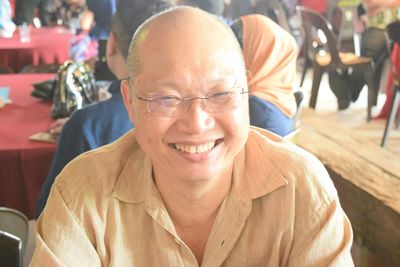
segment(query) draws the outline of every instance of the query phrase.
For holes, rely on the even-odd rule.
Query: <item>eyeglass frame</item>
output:
[[[159,97],[154,98],[150,98],[142,97],[138,95],[130,84],[129,79],[131,78],[128,76],[123,79],[127,84],[129,88],[135,97],[137,99],[141,101],[147,102],[147,112],[164,116],[171,117],[179,117],[185,114],[189,109],[192,103],[192,101],[197,99],[201,100],[201,106],[203,110],[209,113],[217,113],[221,110],[215,111],[211,111],[207,109],[210,97],[214,96],[221,93],[234,93],[235,96],[247,94],[250,92],[248,91],[244,91],[244,88],[240,86],[234,86],[231,88],[239,88],[243,91],[239,92],[222,91],[217,93],[210,96],[193,97],[185,98],[179,98],[179,104],[173,107],[179,112],[175,115],[164,113],[158,113],[153,111],[155,110],[151,108],[151,104],[155,101],[159,104],[164,108],[170,108],[163,105],[159,100],[170,95],[166,95]],[[185,107],[180,112],[179,107]],[[238,106],[231,109],[232,110],[240,106]]]

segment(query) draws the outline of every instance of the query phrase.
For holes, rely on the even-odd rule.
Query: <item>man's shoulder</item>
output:
[[[135,139],[133,131],[130,131],[113,143],[84,153],[80,155],[70,162],[65,167],[56,179],[54,183],[62,195],[66,202],[73,202],[85,199],[93,199],[107,197],[111,194],[120,173],[135,151],[141,151]]]
[[[260,160],[257,164],[262,164],[262,161],[268,161],[282,176],[288,183],[286,186],[296,194],[296,197],[307,199],[315,203],[319,201],[319,203],[329,204],[336,197],[337,193],[332,181],[324,166],[314,155],[290,142],[274,134],[262,129],[253,129],[249,137],[249,148],[247,153],[257,153]]]
[[[74,112],[71,117],[70,120],[76,123],[79,122],[83,122],[91,120],[107,120],[113,114],[117,115],[119,110],[125,110],[124,104],[120,95],[116,95],[105,101],[95,103],[87,106]]]
[[[249,149],[246,149],[251,153],[259,153],[261,157],[265,157],[265,159],[271,161],[276,168],[282,169],[283,173],[292,171],[292,167],[299,165],[320,164],[320,162],[317,158],[307,151],[301,148],[287,140],[269,131],[256,127],[252,127],[250,134],[248,143]]]

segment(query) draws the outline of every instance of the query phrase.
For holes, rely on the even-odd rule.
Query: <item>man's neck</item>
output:
[[[174,223],[183,227],[195,227],[196,225],[200,225],[210,220],[214,220],[220,206],[227,195],[231,186],[232,172],[230,171],[218,178],[216,177],[199,181],[192,181],[188,178],[186,183],[184,179],[176,180],[172,180],[168,178],[159,178],[155,175],[155,182],[160,193],[163,199],[167,209]]]
[[[217,214],[221,204],[227,195],[230,189],[232,178],[232,170],[224,175],[210,179],[206,179],[194,182],[189,179],[184,183],[185,179],[177,181],[171,177],[157,178],[155,174],[155,182],[162,197],[173,222],[178,235],[189,247],[195,256],[199,264],[201,264],[208,239]]]

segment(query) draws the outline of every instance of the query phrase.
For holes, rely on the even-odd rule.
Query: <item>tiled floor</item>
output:
[[[338,111],[336,98],[329,87],[328,80],[328,76],[325,74],[322,79],[317,102],[316,111],[329,119],[333,122],[339,122],[347,128],[352,129],[357,133],[365,137],[377,145],[380,145],[385,126],[386,120],[380,119],[374,119],[368,123],[366,122],[367,92],[366,86],[362,91],[359,98],[356,102],[351,104],[349,108],[343,111]],[[392,129],[387,144],[386,149],[396,154],[400,155],[400,130]],[[309,70],[306,76],[302,89],[305,95],[304,105],[308,107],[308,103],[311,89],[312,79],[312,70]],[[373,116],[378,115],[386,99],[386,95],[381,91],[378,98],[378,105],[372,109]],[[386,88],[386,81],[382,80],[380,89]]]

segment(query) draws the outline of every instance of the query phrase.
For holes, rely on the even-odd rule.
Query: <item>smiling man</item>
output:
[[[128,58],[128,76],[120,86],[127,111],[136,128],[112,144],[84,154],[72,161],[60,174],[53,185],[47,205],[36,225],[36,250],[31,266],[184,266],[353,266],[350,251],[352,236],[351,226],[340,205],[336,191],[326,171],[317,159],[305,151],[262,129],[250,128],[249,123],[246,72],[240,47],[230,29],[217,18],[197,9],[186,7],[179,7],[154,16],[143,24],[134,35]]]

